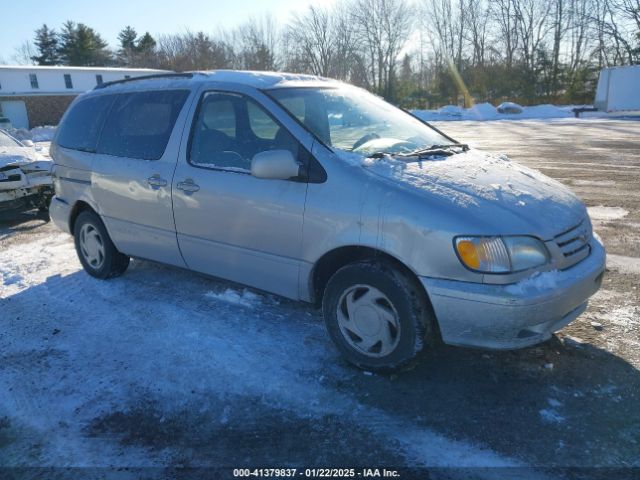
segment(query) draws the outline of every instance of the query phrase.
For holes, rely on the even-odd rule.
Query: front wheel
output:
[[[101,279],[107,279],[123,274],[129,265],[129,257],[119,252],[113,244],[99,216],[92,211],[82,211],[77,218],[74,227],[74,237],[77,254],[82,265],[86,272],[92,276]]]
[[[347,265],[336,272],[328,282],[323,299],[323,313],[328,333],[342,355],[350,362],[361,368],[373,371],[391,371],[399,369],[411,363],[424,347],[425,342],[431,335],[432,316],[425,294],[414,279],[388,262],[363,261]]]

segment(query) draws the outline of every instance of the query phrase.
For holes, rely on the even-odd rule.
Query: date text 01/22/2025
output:
[[[275,478],[282,477],[325,478],[400,478],[400,474],[397,470],[393,470],[373,468],[364,468],[360,469],[348,468],[309,468],[305,469],[287,468],[258,468],[254,469],[244,468],[233,470],[233,477],[254,477]]]

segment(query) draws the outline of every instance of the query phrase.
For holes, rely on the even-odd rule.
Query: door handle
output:
[[[167,180],[163,179],[158,175],[155,175],[148,178],[147,182],[152,188],[156,188],[163,187],[167,185]]]
[[[192,179],[187,179],[183,182],[179,182],[176,184],[176,188],[183,191],[188,194],[196,192],[200,190],[200,189],[199,185],[195,184]]]

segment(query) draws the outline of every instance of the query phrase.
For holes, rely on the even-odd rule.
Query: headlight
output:
[[[550,258],[548,251],[543,242],[533,237],[523,236],[511,236],[507,237],[455,237],[454,242],[456,251],[460,260],[467,268],[484,273],[508,273],[520,271],[540,266],[546,264]]]

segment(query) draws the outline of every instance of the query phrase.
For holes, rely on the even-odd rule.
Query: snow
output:
[[[451,105],[443,107],[437,110],[413,110],[412,113],[421,119],[427,121],[470,120],[482,121],[491,120],[513,120],[536,119],[552,119],[575,118],[572,109],[578,107],[573,105],[559,106],[548,104],[521,107],[510,102],[505,102],[498,107],[508,104],[521,108],[522,113],[500,113],[497,108],[489,103],[480,103],[466,109]]]
[[[556,270],[545,272],[537,272],[530,276],[514,284],[508,285],[504,288],[506,292],[513,295],[522,295],[534,291],[539,291],[555,289],[557,285],[559,274],[560,273]]]
[[[612,180],[586,180],[576,179],[571,181],[574,186],[591,186],[607,188],[610,187],[615,187],[616,182]]]
[[[523,107],[517,103],[511,102],[502,102],[497,108],[498,113],[513,114],[521,114],[523,111]]]
[[[313,421],[331,416],[364,428],[375,438],[385,439],[411,466],[523,466],[520,462],[464,440],[447,438],[391,409],[387,411],[360,401],[355,393],[334,385],[348,385],[357,373],[341,364],[319,318],[307,308],[290,302],[282,306],[265,301],[268,297],[176,269],[134,259],[125,276],[108,281],[99,281],[82,272],[70,236],[60,232],[40,237],[24,237],[14,242],[9,233],[0,238],[0,305],[1,317],[0,350],[7,364],[0,371],[0,418],[6,416],[14,427],[29,433],[23,436],[38,444],[36,456],[8,450],[9,466],[32,464],[43,466],[84,466],[137,467],[166,465],[177,452],[165,449],[147,449],[137,443],[122,445],[114,435],[86,436],[87,426],[111,412],[127,412],[138,399],[159,404],[162,414],[196,405],[196,411],[212,407],[212,420],[238,429],[234,398],[245,398],[252,403],[252,413],[259,422],[262,409],[267,407],[279,410],[286,418]],[[317,381],[329,376],[332,382]]]
[[[619,207],[608,207],[600,205],[601,206],[588,207],[588,212],[591,219],[597,221],[608,221],[621,219],[628,215],[629,212],[623,208]]]
[[[626,274],[640,275],[640,258],[611,254],[607,254],[607,268],[615,270],[621,273]]]
[[[40,126],[34,128],[30,130],[24,129],[9,129],[8,133],[18,140],[30,140],[34,142],[50,142],[53,138],[55,134],[57,127],[55,126]]]
[[[241,292],[228,288],[224,292],[218,293],[211,291],[207,292],[204,296],[210,299],[216,300],[230,304],[237,305],[250,308],[254,308],[260,304],[261,300],[260,296],[246,289]]]
[[[427,194],[441,202],[474,209],[468,214],[487,215],[487,201],[510,210],[519,216],[526,215],[544,225],[554,225],[561,221],[574,222],[578,221],[578,201],[566,187],[535,170],[527,168],[509,160],[507,156],[490,154],[474,149],[447,157],[437,157],[422,161],[405,161],[391,157],[359,159],[351,153],[335,150],[339,157],[350,164],[355,164],[359,161],[360,165],[373,174],[392,181],[399,185]]]
[[[556,424],[563,423],[566,419],[556,411],[553,409],[541,409],[539,412],[541,418],[545,423]]]
[[[248,71],[221,70],[195,72],[205,76],[210,80],[228,83],[237,83],[244,84],[260,88],[279,86],[294,86],[299,84],[308,85],[310,82],[327,84],[332,83],[338,84],[339,82],[317,76],[305,74],[297,74],[282,72]]]

